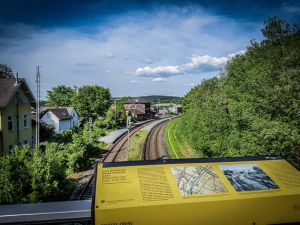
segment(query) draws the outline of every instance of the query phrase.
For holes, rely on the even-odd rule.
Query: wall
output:
[[[26,142],[24,141],[28,140],[28,144],[31,146],[32,135],[36,135],[32,133],[31,114],[31,105],[29,101],[25,104],[20,104],[18,107],[17,104],[16,96],[14,96],[12,100],[8,106],[4,109],[3,108],[2,119],[3,123],[2,125],[3,131],[2,129],[3,135],[3,154],[8,154],[10,145],[18,145],[18,142],[20,142],[22,146]],[[8,116],[13,116],[13,131],[8,132]],[[20,126],[18,131],[17,129],[17,124],[16,120],[17,116],[17,110],[20,117]],[[28,127],[24,129],[24,115],[27,114],[27,121]],[[20,91],[20,99],[23,98],[27,97],[22,89]],[[0,148],[2,148],[2,145],[0,145]],[[19,139],[18,141],[18,137],[19,135]]]

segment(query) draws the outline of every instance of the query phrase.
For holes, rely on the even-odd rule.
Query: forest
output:
[[[179,122],[179,128],[182,132],[182,136],[186,139],[190,146],[197,150],[200,157],[227,157],[265,155],[279,155],[283,156],[296,167],[300,168],[300,88],[300,26],[292,21],[284,21],[276,16],[264,22],[264,26],[261,30],[264,38],[260,43],[252,39],[244,54],[239,54],[232,58],[220,72],[217,77],[202,81],[199,85],[194,87],[183,99],[183,113]]]

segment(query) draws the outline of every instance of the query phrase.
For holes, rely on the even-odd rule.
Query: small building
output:
[[[176,105],[174,106],[169,109],[172,113],[177,114],[182,113],[182,109],[181,105]]]
[[[35,98],[26,82],[24,78],[0,78],[0,156],[7,154],[14,149],[14,145],[21,146],[25,144],[34,147],[35,143],[35,123],[32,123],[31,107],[35,107],[36,103]]]
[[[42,107],[40,110],[40,119],[47,124],[52,125],[55,127],[55,133],[58,133],[64,130],[72,129],[73,127],[78,126],[79,122],[78,114],[77,113],[74,107]]]
[[[133,98],[128,100],[124,102],[124,106],[125,110],[127,113],[131,113],[132,116],[139,121],[155,118],[155,111],[151,110],[150,103],[150,102],[144,99],[137,97],[138,98]]]

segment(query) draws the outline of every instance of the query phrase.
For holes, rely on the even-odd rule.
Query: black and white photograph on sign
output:
[[[239,164],[237,165],[220,165],[219,167],[235,189],[235,190],[239,192],[246,191],[262,190],[275,189],[279,189],[279,187],[261,168],[256,164]]]

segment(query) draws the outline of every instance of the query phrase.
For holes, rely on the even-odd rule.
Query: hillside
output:
[[[183,98],[178,97],[174,96],[155,95],[152,95],[148,96],[137,96],[144,99],[150,102],[152,103],[150,104],[165,103],[169,103],[171,102],[175,104],[181,104]],[[121,99],[118,97],[113,97],[112,100],[119,99]],[[136,97],[135,95],[133,98]]]

